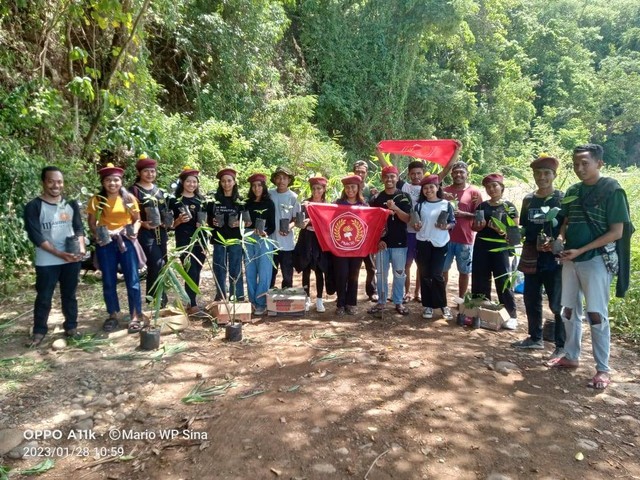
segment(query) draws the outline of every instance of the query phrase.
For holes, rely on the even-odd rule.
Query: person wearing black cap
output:
[[[199,189],[199,171],[185,166],[179,176],[179,181],[175,193],[175,199],[168,200],[168,207],[172,210],[174,219],[172,226],[175,232],[175,241],[177,249],[183,249],[193,243],[190,249],[190,256],[186,253],[181,255],[181,261],[187,269],[187,273],[196,285],[199,285],[202,266],[206,257],[206,238],[200,238],[195,241],[193,237],[196,231],[201,226],[197,215],[206,209],[205,200]],[[205,314],[197,304],[196,293],[185,282],[185,289],[190,301],[190,305],[187,309],[187,313],[192,316],[204,316]]]
[[[502,224],[506,225],[508,215],[517,226],[518,220],[518,212],[514,204],[502,198],[504,190],[504,177],[496,172],[485,176],[482,183],[490,200],[482,202],[476,209],[483,212],[483,220],[474,222],[472,227],[477,233],[473,249],[472,294],[476,297],[482,297],[491,300],[491,280],[493,276],[499,304],[503,304],[511,319],[504,323],[503,328],[513,330],[517,329],[517,309],[513,291],[508,285],[508,275],[510,271],[509,250],[502,248],[505,244],[496,243],[496,240],[504,240],[505,233],[494,219],[500,220]],[[491,251],[497,249],[501,251]]]
[[[281,288],[291,288],[293,284],[293,275],[294,271],[293,260],[293,253],[295,246],[294,235],[292,229],[294,225],[293,220],[301,210],[301,206],[297,198],[297,194],[290,190],[289,186],[294,182],[295,177],[289,170],[283,167],[277,167],[271,176],[271,182],[277,187],[269,190],[269,195],[275,206],[275,219],[276,231],[269,236],[278,244],[278,249],[273,257],[274,265],[270,288],[274,288],[279,267],[282,274]],[[286,224],[281,226],[281,221]]]
[[[143,154],[136,163],[137,176],[134,183],[129,190],[136,198],[140,206],[140,229],[138,240],[147,258],[146,295],[146,301],[150,304],[150,300],[155,295],[154,286],[160,272],[166,261],[167,251],[167,234],[166,229],[161,220],[161,216],[166,208],[164,192],[155,184],[157,176],[157,161]],[[166,306],[168,299],[164,293],[160,303],[162,307]]]
[[[563,217],[561,213],[555,219],[547,219],[547,213],[560,210],[564,194],[555,188],[553,184],[559,164],[556,158],[548,156],[541,156],[530,164],[537,187],[536,191],[525,196],[522,203],[520,223],[525,229],[523,248],[518,267],[524,274],[524,290],[523,295],[528,325],[528,338],[512,343],[512,347],[526,349],[544,349],[543,336],[543,311],[542,307],[543,289],[547,296],[550,309],[554,315],[555,322],[554,337],[556,348],[551,358],[556,358],[564,355],[565,332],[561,315],[561,291],[562,269],[552,252],[552,242],[558,236]]]

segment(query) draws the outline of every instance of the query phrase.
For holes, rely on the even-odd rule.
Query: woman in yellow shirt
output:
[[[117,329],[120,316],[120,308],[117,293],[117,268],[120,263],[127,290],[130,318],[129,333],[139,332],[142,326],[141,319],[142,310],[140,281],[138,275],[139,261],[137,252],[134,244],[140,224],[139,208],[135,197],[124,188],[122,183],[123,169],[110,164],[99,170],[102,187],[101,191],[90,200],[87,209],[89,227],[96,241],[96,256],[102,273],[103,297],[110,317],[104,322],[103,331],[110,332]]]

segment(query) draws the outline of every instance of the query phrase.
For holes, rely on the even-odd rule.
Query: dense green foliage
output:
[[[387,138],[458,138],[464,142],[463,158],[473,164],[476,175],[499,169],[509,176],[521,174],[532,157],[544,150],[568,161],[568,152],[578,143],[593,141],[605,144],[607,163],[625,168],[640,162],[640,4],[634,0],[453,0],[446,2],[431,0],[171,0],[4,0],[0,7],[0,188],[7,200],[0,203],[0,281],[10,276],[30,248],[21,230],[20,208],[39,191],[38,168],[50,162],[64,167],[68,193],[75,196],[82,186],[96,189],[95,167],[109,160],[127,167],[127,180],[133,179],[132,163],[142,151],[161,160],[160,183],[168,186],[184,164],[199,168],[206,173],[205,188],[214,188],[213,173],[224,165],[234,165],[241,173],[241,181],[256,170],[272,171],[277,164],[288,164],[302,179],[317,172],[335,178],[356,158],[370,158],[378,141]]]

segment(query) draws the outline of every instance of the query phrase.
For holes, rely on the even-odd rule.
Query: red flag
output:
[[[448,140],[382,140],[377,146],[379,150],[383,152],[409,156],[418,158],[433,162],[442,166],[446,166],[454,154],[457,145],[454,140],[446,139]]]
[[[389,210],[375,207],[356,206],[315,203],[308,203],[307,210],[320,245],[323,251],[330,251],[333,255],[341,257],[363,257],[369,254],[377,252],[379,240],[388,218]]]

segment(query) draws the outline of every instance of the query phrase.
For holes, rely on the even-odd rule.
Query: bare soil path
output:
[[[405,318],[390,312],[378,319],[364,313],[370,304],[361,297],[358,316],[334,317],[334,299],[327,303],[327,313],[310,312],[301,318],[264,317],[260,322],[245,325],[242,343],[225,343],[223,331],[197,321],[181,334],[164,336],[164,356],[131,358],[139,339],[123,330],[109,336],[110,342],[88,352],[68,347],[54,352],[50,345],[60,334],[50,334],[44,348],[28,351],[23,346],[31,320],[29,312],[34,292],[26,292],[2,306],[0,318],[0,388],[0,465],[13,469],[9,478],[22,478],[16,473],[50,458],[56,462],[40,479],[345,479],[585,479],[640,478],[640,365],[637,354],[616,343],[613,348],[614,382],[605,393],[585,388],[594,370],[587,330],[581,367],[575,371],[555,371],[543,366],[554,346],[532,353],[513,350],[510,343],[527,335],[523,313],[518,332],[473,330],[439,319],[423,321],[418,303],[408,304],[412,314]],[[98,332],[104,318],[98,285],[82,284],[82,331]],[[186,404],[180,401],[200,383],[202,389],[215,386],[228,389],[208,403]],[[79,428],[89,429],[96,438],[67,438]],[[46,431],[61,438],[27,440]],[[51,316],[52,326],[62,324],[57,306]],[[451,278],[450,298],[458,279]],[[17,460],[19,449],[29,454]]]

